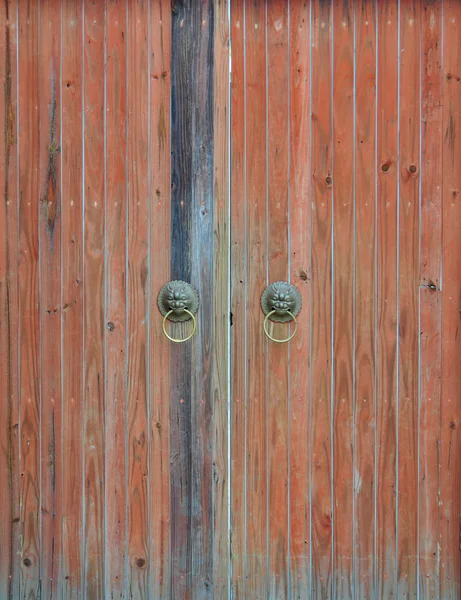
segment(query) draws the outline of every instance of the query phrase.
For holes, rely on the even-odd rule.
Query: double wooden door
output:
[[[6,0],[0,7],[1,144],[0,291],[0,598],[291,599],[326,598],[457,598],[461,597],[460,521],[461,338],[459,334],[461,293],[461,3],[457,0],[310,0],[106,0]],[[185,343],[174,343],[164,335],[157,297],[163,285],[176,279],[192,284],[198,293],[197,332]],[[275,343],[265,333],[261,296],[268,284],[279,281],[295,285],[302,301],[296,325],[267,323],[267,333],[278,340],[294,333],[290,343]],[[169,322],[163,323],[171,337],[187,336],[192,323]]]

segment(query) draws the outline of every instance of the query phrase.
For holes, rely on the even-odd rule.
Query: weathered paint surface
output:
[[[0,467],[0,598],[255,599],[461,597],[461,441],[460,308],[461,298],[461,137],[461,3],[456,0],[309,1],[295,0],[133,0],[5,0],[0,6],[1,143],[0,148]],[[176,277],[192,282],[199,292],[198,332],[186,345],[171,344],[164,335],[156,301],[160,286]],[[268,282],[283,279],[296,284],[303,298],[298,331],[290,346],[273,344],[264,337],[259,299]],[[185,335],[189,324],[170,324],[172,335]],[[287,326],[276,325],[273,334],[284,337]]]

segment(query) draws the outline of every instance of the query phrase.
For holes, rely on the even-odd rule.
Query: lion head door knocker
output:
[[[262,295],[261,300],[261,307],[265,317],[263,326],[265,335],[272,341],[278,343],[284,343],[288,342],[295,336],[298,325],[296,318],[301,310],[302,302],[301,294],[296,287],[286,282],[275,282],[267,286]],[[293,321],[295,326],[293,331],[290,336],[284,339],[277,339],[270,335],[267,329],[269,320],[279,323],[288,323]]]
[[[158,296],[158,307],[163,317],[162,328],[165,335],[170,341],[177,343],[185,342],[193,336],[196,330],[196,320],[195,315],[198,309],[199,303],[199,295],[195,288],[187,282],[176,280],[165,284],[161,289]],[[166,329],[166,320],[173,322],[184,322],[192,319],[192,330],[187,337],[180,339],[171,337]]]

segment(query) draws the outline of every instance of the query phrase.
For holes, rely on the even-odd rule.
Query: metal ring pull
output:
[[[266,287],[261,297],[261,308],[265,316],[263,327],[265,335],[272,341],[276,343],[287,343],[294,337],[297,331],[298,325],[296,318],[301,309],[302,303],[302,298],[298,289],[294,286],[287,282],[280,281],[273,283]],[[293,333],[285,339],[278,339],[273,337],[268,331],[267,324],[269,320],[280,323],[287,323],[294,321],[295,327]]]
[[[199,302],[199,297],[195,288],[187,282],[176,280],[168,283],[163,286],[160,291],[157,302],[159,310],[163,316],[162,327],[163,332],[168,339],[175,343],[182,343],[187,341],[196,333],[197,325],[195,314],[198,310]],[[166,323],[167,319],[173,322],[184,322],[192,319],[193,325],[191,333],[186,337],[181,339],[172,337],[166,330]]]
[[[166,326],[166,321],[169,317],[173,312],[174,312],[172,308],[164,317],[162,322],[162,326],[163,332],[167,338],[171,341],[175,343],[182,343],[188,341],[194,334],[196,330],[196,318],[188,309],[184,308],[183,311],[188,315],[189,315],[193,322],[193,327],[191,333],[186,337],[182,339],[174,338],[170,336],[166,329],[165,324]]]
[[[286,343],[290,341],[295,335],[297,331],[298,325],[297,319],[290,311],[286,311],[287,315],[291,317],[294,322],[295,326],[293,333],[287,338],[283,339],[277,339],[270,335],[267,329],[267,323],[270,317],[277,312],[276,308],[266,315],[263,326],[265,335],[272,341],[278,343]]]

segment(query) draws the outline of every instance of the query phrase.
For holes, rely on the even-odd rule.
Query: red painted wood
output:
[[[18,75],[17,62],[18,47],[16,2],[5,2],[0,8],[0,79],[3,83],[3,95],[0,102],[0,121],[3,125],[3,134],[0,146],[0,188],[2,192],[2,207],[0,213],[0,322],[0,393],[2,400],[0,404],[0,476],[3,483],[0,493],[0,504],[2,508],[2,517],[0,521],[0,546],[2,550],[0,564],[0,597],[19,597],[19,570],[18,557],[20,552],[19,459],[19,435],[18,326],[19,311],[18,282],[18,188],[17,134],[18,116],[17,79]]]
[[[354,499],[355,509],[355,594],[361,598],[374,597],[375,552],[375,465],[376,369],[376,294],[377,272],[376,256],[377,244],[376,218],[377,208],[376,185],[376,80],[377,76],[376,65],[376,2],[363,1],[355,7],[356,33],[356,81],[355,98],[356,118],[355,211],[355,390]]]
[[[18,67],[19,179],[19,244],[18,267],[19,291],[19,332],[20,440],[19,472],[20,480],[20,534],[22,541],[20,551],[21,570],[20,581],[20,596],[33,599],[40,598],[41,540],[40,479],[40,373],[39,328],[39,183],[38,157],[39,153],[39,18],[37,5],[28,6],[20,2],[18,9],[18,48],[21,48]]]
[[[82,195],[83,155],[82,111],[83,89],[83,64],[81,59],[83,47],[82,28],[82,9],[72,0],[64,0],[62,8],[62,79],[61,83],[62,97],[62,196],[61,207],[62,237],[62,293],[62,354],[61,358],[62,378],[62,451],[67,463],[62,476],[62,596],[74,600],[83,596],[83,569],[84,559],[82,546],[83,538],[83,407],[84,387],[82,379],[83,351],[83,321],[84,317],[83,290],[83,199]]]

